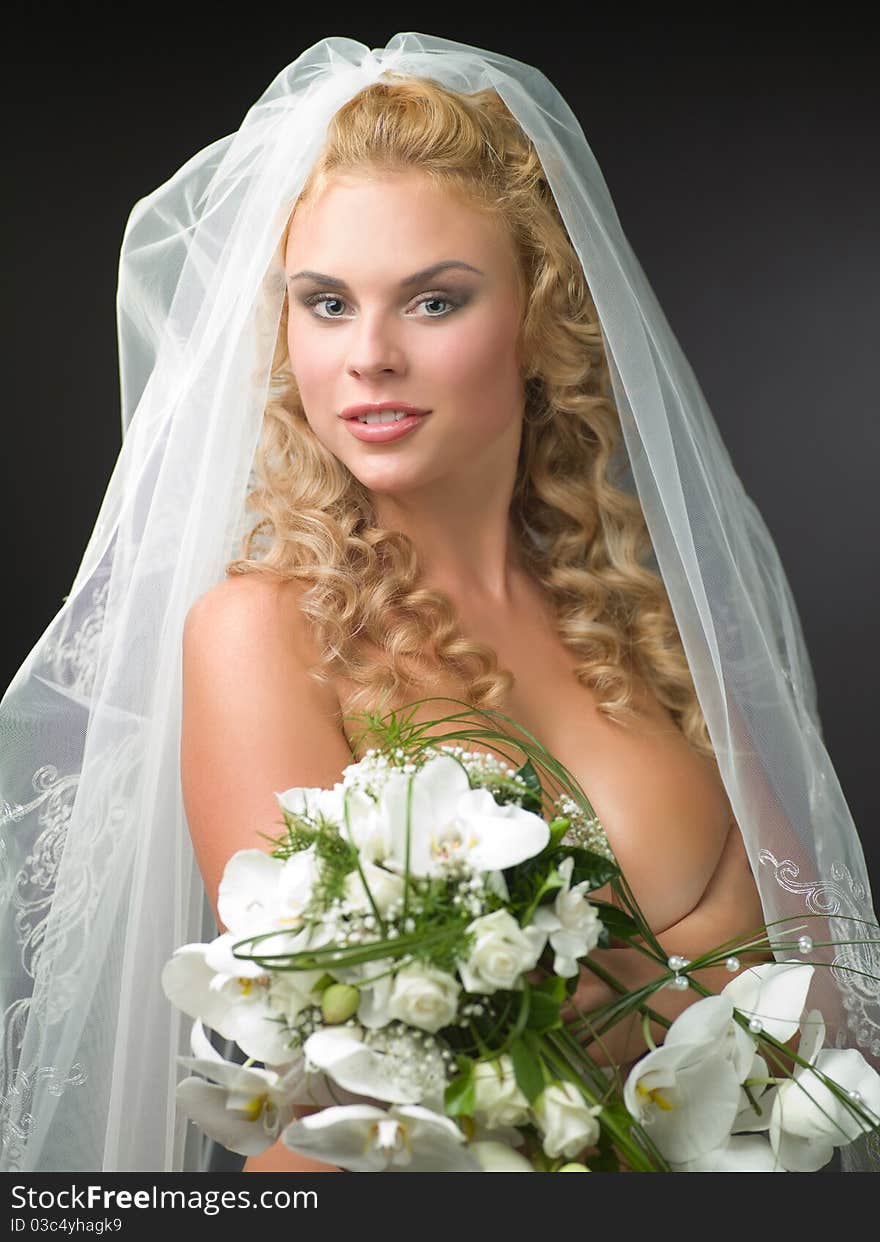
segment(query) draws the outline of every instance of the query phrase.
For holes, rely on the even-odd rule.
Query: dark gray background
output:
[[[387,6],[376,25],[346,18],[308,25],[288,6],[241,9],[233,27],[212,12],[188,33],[177,19],[158,33],[129,24],[124,37],[109,6],[61,24],[51,9],[36,9],[37,32],[16,42],[16,61],[5,64],[7,135],[4,332],[7,410],[3,421],[1,526],[7,587],[0,682],[2,689],[60,606],[75,574],[120,445],[114,297],[119,246],[129,210],[201,147],[238,127],[245,112],[281,68],[322,37],[340,33],[380,47],[398,30],[414,29],[487,47],[540,66],[577,113],[607,179],[626,232],[709,400],[738,471],[777,541],[801,614],[816,674],[827,745],[862,836],[877,892],[880,875],[874,709],[878,695],[878,416],[875,375],[880,304],[877,38],[873,30],[668,22],[511,30],[440,21]]]

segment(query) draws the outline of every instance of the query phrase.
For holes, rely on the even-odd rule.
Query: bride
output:
[[[588,794],[647,919],[669,950],[689,956],[762,924],[761,901],[702,722],[662,581],[635,556],[648,542],[639,508],[615,486],[608,469],[620,438],[595,309],[535,154],[497,96],[467,99],[433,84],[404,79],[367,87],[340,110],[284,240],[286,290],[274,373],[278,395],[268,407],[255,504],[272,539],[264,556],[237,560],[189,611],[183,638],[182,780],[188,824],[212,904],[226,859],[279,819],[272,791],[293,785],[332,787],[353,757],[343,718],[391,687],[395,706],[428,693],[464,697],[511,714],[571,770]],[[291,1152],[280,1142],[244,1170],[325,1170],[329,1167]],[[617,976],[644,974],[642,954],[621,948],[604,954]],[[662,991],[657,1006],[671,1018],[698,995]],[[580,1003],[609,999],[585,969]],[[720,991],[731,975],[722,967],[701,972],[705,984]],[[647,1049],[636,1022],[628,1033],[627,1058]],[[544,551],[529,533],[530,522],[553,533]],[[428,702],[416,719],[443,714]]]
[[[123,243],[118,297],[124,446],[69,599],[4,696],[0,722],[15,741],[0,760],[0,921],[16,954],[4,961],[2,1006],[8,1053],[1,1113],[5,1169],[207,1169],[210,1151],[174,1111],[175,1053],[187,1055],[189,1027],[161,994],[159,971],[178,944],[214,938],[219,880],[229,855],[281,830],[276,793],[295,785],[332,786],[353,757],[351,713],[445,695],[507,712],[571,770],[590,798],[638,901],[667,951],[689,956],[773,919],[803,915],[815,941],[812,1001],[825,1015],[830,1040],[880,1057],[880,1004],[861,971],[880,973],[876,956],[851,946],[833,956],[822,941],[852,939],[852,919],[874,920],[861,845],[821,737],[812,674],[796,609],[770,536],[735,475],[706,404],[628,244],[578,121],[542,73],[509,58],[430,36],[400,34],[376,52],[346,38],[323,39],[279,74],[234,134],[207,147],[133,210]],[[277,1144],[244,1169],[331,1171]],[[597,955],[631,985],[645,978],[642,954],[616,945]],[[609,1052],[626,1065],[647,1047],[637,1022],[614,1029]],[[697,995],[663,989],[653,1003],[672,1018]],[[576,1000],[591,1006],[608,998],[603,985],[584,971]],[[697,975],[715,990],[731,979],[724,969]]]

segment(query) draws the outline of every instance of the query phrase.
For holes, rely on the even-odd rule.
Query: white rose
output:
[[[509,990],[518,987],[521,975],[535,967],[546,942],[546,931],[532,926],[524,928],[505,910],[498,910],[471,922],[466,930],[476,937],[468,960],[459,964],[459,973],[467,991],[490,994],[500,989]]]
[[[571,1081],[547,1086],[533,1105],[535,1117],[542,1136],[545,1153],[552,1158],[562,1155],[572,1160],[584,1147],[593,1145],[599,1140],[600,1128],[596,1118],[601,1109],[601,1105],[589,1106]]]
[[[530,1119],[529,1104],[516,1082],[512,1061],[509,1055],[505,1054],[492,1061],[478,1061],[474,1068],[474,1116],[490,1130],[523,1124]]]
[[[457,1012],[458,998],[461,988],[456,979],[449,974],[429,966],[415,964],[401,968],[396,974],[387,1009],[389,1017],[433,1033],[452,1022]]]

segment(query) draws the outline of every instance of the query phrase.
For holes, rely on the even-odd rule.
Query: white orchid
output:
[[[386,1110],[367,1104],[330,1108],[295,1121],[282,1132],[282,1141],[293,1151],[358,1172],[408,1171],[413,1172],[480,1172],[480,1161],[466,1146],[465,1136],[452,1120],[432,1110],[415,1105],[398,1105]]]
[[[542,1135],[544,1152],[553,1159],[563,1155],[572,1160],[585,1147],[595,1145],[599,1138],[600,1128],[597,1119],[602,1110],[601,1105],[588,1105],[574,1083],[567,1081],[548,1085],[533,1103],[533,1111],[537,1125]]]
[[[683,1013],[688,1015],[687,1040],[676,1032],[677,1019],[668,1030],[664,1044],[645,1055],[630,1071],[624,1087],[624,1103],[631,1114],[649,1129],[651,1137],[668,1160],[679,1162],[689,1161],[726,1143],[740,1105],[740,1081],[725,1037],[733,1009],[730,999],[722,995],[702,998]]]
[[[465,930],[475,938],[467,960],[458,962],[458,970],[466,991],[473,993],[491,994],[500,989],[509,990],[522,988],[522,975],[536,966],[546,944],[547,932],[531,924],[523,928],[509,912],[502,908],[471,921]]]
[[[404,897],[404,882],[403,877],[371,862],[367,856],[360,859],[361,872],[354,870],[347,875],[344,882],[344,894],[345,908],[347,912],[371,912],[374,904],[383,918],[388,916],[392,907]]]
[[[702,1042],[711,1031],[713,1052],[723,1056],[729,1061],[737,1082],[742,1083],[753,1070],[756,1055],[755,1040],[733,1017],[735,1003],[725,991],[720,994],[726,999],[719,1002],[718,996],[707,996],[693,1003],[680,1013],[666,1032],[665,1045],[677,1043]]]
[[[310,787],[294,787],[282,792],[275,792],[275,796],[283,810],[295,816],[304,816],[313,820],[321,816],[338,825],[342,822],[345,792],[342,782],[337,782],[332,788]]]
[[[812,965],[800,962],[778,963],[760,963],[746,968],[723,988],[721,995],[727,996],[746,1017],[760,1021],[762,1032],[784,1043],[797,1033],[814,969]]]
[[[584,881],[571,888],[570,884],[575,859],[568,855],[556,869],[564,883],[557,893],[553,906],[539,906],[529,924],[549,934],[550,945],[555,951],[554,970],[557,975],[568,978],[579,972],[578,959],[588,954],[598,943],[602,925],[598,912],[585,895],[589,890],[589,881]]]
[[[446,1083],[446,1069],[439,1047],[426,1041],[416,1040],[413,1032],[393,1029],[367,1033],[360,1026],[347,1024],[318,1030],[308,1037],[303,1046],[307,1069],[317,1069],[349,1091],[378,1100],[401,1104],[424,1104],[441,1107]]]
[[[236,1041],[247,1056],[268,1063],[282,1063],[290,1058],[289,1036],[281,1016],[270,1000],[270,977],[264,973],[255,973],[253,963],[240,963],[246,970],[235,975],[215,970],[208,959],[213,946],[215,959],[223,963],[225,956],[237,966],[229,951],[230,936],[224,934],[224,946],[192,944],[179,947],[163,968],[161,981],[166,997],[190,1017],[199,1018],[225,1038]],[[320,976],[315,971],[300,979],[303,989],[311,987]],[[303,1004],[308,1003],[307,995],[303,995]]]
[[[731,1137],[723,1144],[711,1151],[684,1162],[669,1161],[673,1172],[753,1172],[785,1172],[784,1168],[765,1137],[750,1134]]]
[[[488,788],[471,789],[465,768],[450,755],[431,759],[417,772],[408,776],[398,772],[386,782],[381,794],[378,813],[389,825],[393,861],[402,872],[407,864],[407,826],[409,822],[409,873],[417,877],[440,874],[448,862],[462,860],[475,872],[503,870],[539,853],[549,841],[549,828],[543,818],[514,804],[498,804]]]
[[[229,1150],[245,1155],[259,1154],[275,1142],[280,1132],[294,1116],[293,1102],[303,1084],[304,1062],[301,1054],[287,1066],[283,1074],[271,1070],[246,1067],[224,1060],[213,1047],[204,1032],[201,1021],[195,1020],[191,1034],[192,1058],[179,1058],[182,1064],[205,1077],[184,1079],[177,1087],[176,1098],[183,1111],[210,1136]]]
[[[256,848],[237,851],[227,862],[218,890],[218,914],[222,923],[238,940],[261,933],[285,929],[295,932],[303,927],[305,911],[311,899],[313,885],[318,877],[318,862],[313,845],[284,859],[279,859]],[[255,946],[245,946],[249,952],[264,949],[267,954],[281,952],[280,938],[274,937]]]
[[[795,1065],[792,1078],[785,1080],[776,1088],[769,1123],[770,1144],[784,1167],[789,1171],[810,1172],[819,1170],[831,1159],[834,1147],[851,1142],[871,1127],[845,1105],[819,1077],[819,1073],[826,1075],[845,1093],[856,1093],[861,1106],[880,1121],[880,1078],[857,1049],[823,1049],[825,1025],[821,1012],[814,1008],[804,1017],[798,1053],[807,1062],[807,1066]]]

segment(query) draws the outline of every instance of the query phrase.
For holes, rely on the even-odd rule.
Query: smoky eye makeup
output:
[[[415,316],[419,318],[446,318],[454,311],[462,308],[470,302],[474,295],[472,290],[462,288],[431,289],[415,297],[408,298],[405,303],[406,307],[416,309],[425,304],[441,303],[446,305],[446,309],[439,312],[429,312]],[[314,287],[312,291],[304,290],[295,294],[295,300],[307,309],[314,311],[317,306],[328,303],[338,303],[347,307],[351,305],[348,298],[343,292]],[[317,319],[337,319],[348,318],[347,314],[316,314]]]

